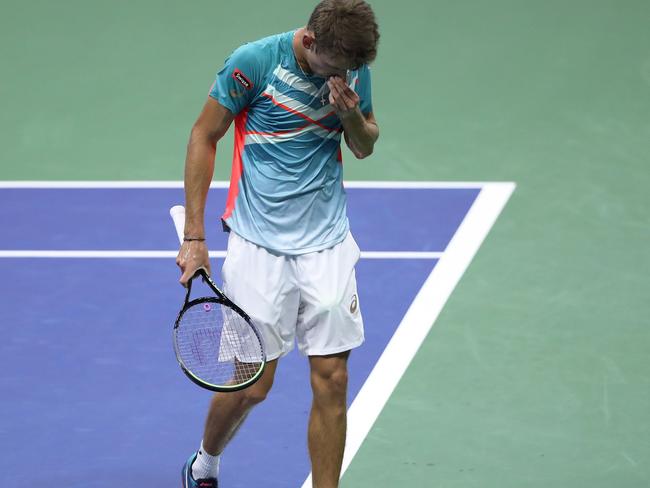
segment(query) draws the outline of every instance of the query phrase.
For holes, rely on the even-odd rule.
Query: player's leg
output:
[[[203,441],[203,446],[206,452],[213,456],[221,454],[228,443],[237,431],[253,407],[264,400],[268,394],[272,386],[278,359],[267,362],[261,378],[251,386],[240,391],[224,393],[216,393],[212,399],[206,420]]]
[[[296,273],[300,278],[301,303],[297,331],[298,346],[302,353],[309,356],[313,397],[312,409],[310,417],[308,441],[312,466],[314,488],[330,488],[338,486],[345,441],[346,425],[347,361],[350,350],[360,345],[364,341],[363,323],[358,300],[354,267],[359,258],[359,248],[350,234],[344,241],[330,249],[301,256],[296,261]]]
[[[318,488],[333,488],[338,486],[344,450],[346,434],[347,384],[347,360],[349,352],[327,356],[310,356],[311,380],[313,395],[313,401],[310,415],[308,433],[308,443],[310,456],[312,463],[312,471],[313,487]]]
[[[275,255],[231,232],[229,237],[227,255],[223,265],[222,272],[225,293],[246,311],[258,328],[263,338],[268,361],[262,377],[250,387],[240,391],[214,395],[206,422],[203,444],[206,451],[211,454],[220,454],[241,425],[251,408],[265,399],[272,386],[278,358],[289,352],[293,345],[299,300],[299,292],[292,278],[291,268],[285,257]]]
[[[213,396],[206,420],[201,452],[192,465],[193,478],[216,478],[218,470],[218,457],[243,424],[248,414],[254,406],[264,400],[271,389],[279,358],[289,352],[293,346],[299,299],[299,293],[286,258],[275,255],[231,232],[229,239],[227,255],[222,270],[225,294],[244,309],[259,329],[265,346],[267,361],[263,375],[256,383],[238,392],[218,393]]]
[[[183,478],[184,488],[207,487],[216,487],[219,468],[220,455],[242,425],[248,414],[254,406],[264,400],[271,389],[278,361],[278,359],[267,362],[261,378],[255,383],[249,387],[240,391],[224,393],[216,393],[212,399],[206,420],[203,439],[199,451],[191,457],[183,471]]]

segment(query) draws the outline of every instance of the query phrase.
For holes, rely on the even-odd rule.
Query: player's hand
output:
[[[340,119],[344,119],[356,113],[358,110],[360,99],[356,92],[350,88],[342,78],[338,76],[331,76],[327,82],[330,90],[329,101],[333,107]]]
[[[176,263],[180,268],[182,273],[179,282],[186,288],[189,281],[194,275],[199,268],[205,268],[210,276],[210,265],[206,241],[184,241],[180,249],[176,259]]]

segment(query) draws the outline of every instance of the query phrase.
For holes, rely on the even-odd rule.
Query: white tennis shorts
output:
[[[347,235],[344,241],[329,249],[295,256],[273,254],[264,248],[248,241],[231,231],[229,236],[227,253],[222,270],[225,293],[249,315],[262,334],[268,360],[277,359],[292,350],[296,341],[300,351],[305,355],[327,355],[347,351],[362,344],[364,340],[364,333],[354,267],[360,256],[360,250],[351,234]]]

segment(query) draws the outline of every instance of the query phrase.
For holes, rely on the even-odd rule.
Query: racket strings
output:
[[[232,386],[246,383],[257,375],[261,367],[263,359],[263,350],[258,338],[246,320],[231,308],[215,302],[203,302],[194,305],[186,309],[176,330],[176,341],[179,357],[186,369],[203,382],[217,386]]]

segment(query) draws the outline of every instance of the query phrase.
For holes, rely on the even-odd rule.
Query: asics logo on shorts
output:
[[[350,305],[350,313],[354,314],[358,309],[358,299],[356,294],[355,293],[352,297],[352,299]]]

